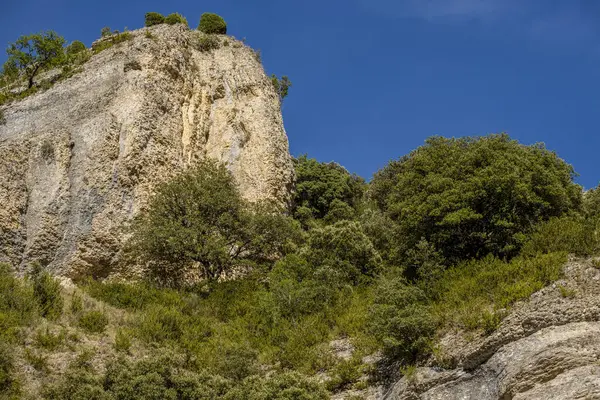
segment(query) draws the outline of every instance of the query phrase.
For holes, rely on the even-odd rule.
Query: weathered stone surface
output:
[[[416,374],[409,379],[403,378],[386,394],[385,399],[467,399],[471,400],[546,399],[600,399],[600,286],[600,272],[587,261],[572,260],[565,268],[565,279],[536,293],[527,301],[516,306],[503,322],[498,330],[488,337],[480,336],[469,342],[456,333],[442,339],[442,352],[458,366],[453,371],[432,367],[419,368]],[[566,287],[575,293],[574,299],[562,296],[559,286]]]
[[[0,127],[0,260],[7,261],[21,270],[34,260],[41,261],[57,274],[68,276],[87,274],[106,275],[117,260],[123,237],[121,229],[143,206],[157,184],[208,156],[224,162],[232,172],[244,196],[251,200],[270,198],[288,202],[293,171],[277,95],[253,51],[239,42],[224,36],[218,39],[230,44],[208,52],[197,51],[198,32],[188,30],[179,24],[174,26],[162,25],[150,28],[152,35],[146,35],[143,30],[131,32],[135,38],[98,53],[84,65],[84,71],[42,93],[5,107],[6,124]]]

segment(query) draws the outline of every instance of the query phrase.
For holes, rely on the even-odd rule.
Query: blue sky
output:
[[[139,1],[22,0],[5,2],[0,15],[0,43],[8,44],[20,35],[53,28],[70,41],[77,39],[89,44],[98,37],[103,26],[134,29],[142,26],[145,11],[182,12],[195,28],[202,11],[220,13],[229,23],[229,32],[261,51],[267,73],[290,76],[293,86],[284,104],[284,119],[293,155],[305,153],[322,161],[334,160],[368,179],[389,161],[407,153],[432,135],[454,136],[477,135],[504,131],[524,143],[542,142],[572,164],[580,175],[578,181],[587,188],[597,185],[600,180],[598,164],[600,149],[600,0],[333,0],[273,1],[269,0]]]

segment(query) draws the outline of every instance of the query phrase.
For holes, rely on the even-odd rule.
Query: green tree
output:
[[[180,14],[178,13],[173,13],[164,18],[164,22],[170,25],[174,25],[178,23],[184,24],[184,25],[188,26],[188,24],[187,19]]]
[[[294,160],[297,181],[293,203],[293,212],[295,217],[301,217],[305,219],[309,216],[319,219],[325,218],[333,207],[340,214],[344,214],[344,218],[349,217],[349,211],[340,203],[345,203],[353,209],[357,209],[363,197],[366,186],[364,180],[356,175],[350,173],[337,163],[322,163],[303,155]],[[331,220],[340,220],[332,214]]]
[[[211,13],[202,14],[198,28],[202,32],[208,34],[227,34],[227,25],[223,18],[217,14]]]
[[[293,85],[287,76],[283,76],[279,78],[274,74],[271,75],[271,81],[280,100],[281,103],[284,98],[289,94],[289,88]]]
[[[44,33],[22,36],[14,43],[10,44],[7,50],[8,58],[5,64],[5,69],[16,69],[22,72],[28,80],[28,88],[33,87],[35,77],[40,70],[60,63],[64,57],[64,49],[65,39],[53,31],[48,31]]]
[[[572,182],[575,175],[572,167],[542,145],[525,146],[511,139],[505,134],[496,134],[483,137],[447,138],[433,137],[427,140],[425,145],[389,165],[375,175],[369,190],[370,197],[399,225],[401,241],[395,244],[403,252],[413,247],[423,238],[450,262],[493,254],[502,257],[511,257],[517,254],[529,233],[537,223],[581,208],[582,200],[581,187]]]
[[[159,13],[155,12],[149,12],[145,14],[145,26],[148,27],[156,25],[165,23],[165,17]]]
[[[182,274],[189,270],[191,264],[198,265],[202,277],[215,280],[236,264],[260,262],[278,257],[295,248],[293,242],[299,230],[294,221],[266,205],[251,205],[242,199],[230,173],[224,166],[209,160],[200,163],[198,167],[185,172],[159,187],[148,207],[133,225],[133,236],[131,244],[131,254],[150,265],[150,273],[164,283],[181,284]]]
[[[70,45],[66,47],[66,54],[69,55],[74,55],[86,50],[86,48],[85,44],[80,41],[75,40],[77,41],[73,41]]]

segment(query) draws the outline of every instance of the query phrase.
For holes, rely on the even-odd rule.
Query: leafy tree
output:
[[[600,187],[596,187],[585,192],[583,198],[583,206],[585,214],[588,218],[596,218],[600,217]]]
[[[203,277],[214,280],[238,263],[260,262],[277,257],[294,248],[292,243],[298,229],[293,221],[266,205],[250,205],[242,199],[229,171],[223,165],[207,160],[200,163],[198,167],[185,172],[159,187],[155,195],[150,201],[148,208],[133,225],[131,253],[151,266],[150,273],[165,283],[170,280],[179,285],[184,274],[193,263],[198,266]]]
[[[511,257],[517,254],[528,234],[537,223],[581,208],[582,199],[581,188],[572,182],[575,175],[572,167],[542,145],[525,146],[511,139],[505,133],[482,137],[468,137],[456,139],[433,137],[427,140],[425,145],[389,165],[375,175],[369,190],[371,198],[399,225],[402,240],[395,244],[404,252],[414,246],[423,238],[432,245],[450,262],[493,254],[502,257]]]
[[[282,102],[284,98],[289,94],[289,88],[293,85],[287,76],[283,76],[279,78],[274,74],[271,75],[271,81],[280,100]]]
[[[306,258],[311,265],[328,265],[338,272],[346,282],[357,284],[369,280],[375,276],[381,265],[381,258],[368,238],[363,232],[360,224],[354,221],[341,221],[332,225],[311,230],[307,248],[305,250]]]
[[[28,80],[28,88],[33,87],[35,77],[40,70],[60,63],[64,57],[64,49],[65,39],[53,31],[48,31],[44,33],[22,36],[14,43],[10,44],[7,50],[8,58],[3,69],[16,69],[24,73]]]
[[[227,34],[227,25],[223,18],[217,14],[211,13],[202,14],[198,28],[202,32],[208,34]]]
[[[319,219],[325,218],[332,208],[345,214],[345,218],[349,216],[348,210],[342,211],[342,202],[356,210],[363,196],[366,186],[363,179],[349,172],[337,163],[321,163],[304,155],[294,160],[297,179],[294,198],[293,211],[295,217],[305,219],[310,216]],[[332,220],[337,218],[331,215]]]
[[[69,55],[74,55],[86,50],[86,48],[85,44],[80,41],[75,40],[77,41],[73,41],[70,45],[66,47],[66,54]]]
[[[184,24],[184,25],[188,26],[188,24],[187,19],[180,14],[178,13],[173,13],[164,18],[164,22],[170,25],[174,25],[178,23]]]
[[[392,365],[396,363],[403,365],[411,364],[421,356],[429,352],[430,348],[429,344],[437,325],[427,304],[427,298],[422,290],[417,287],[406,282],[399,271],[392,271],[387,275],[380,278],[375,288],[375,295],[374,304],[370,312],[369,327],[372,334],[382,343],[385,357],[384,362]]]
[[[159,13],[155,12],[149,12],[145,14],[145,26],[148,27],[156,25],[165,23],[165,17]]]

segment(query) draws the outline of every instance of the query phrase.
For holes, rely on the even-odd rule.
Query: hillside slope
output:
[[[494,333],[488,336],[469,336],[454,332],[442,339],[438,360],[455,366],[455,369],[420,368],[412,376],[401,379],[387,394],[386,399],[471,399],[475,400],[542,399],[600,399],[600,367],[598,363],[600,356],[600,273],[594,260],[573,260],[566,265],[564,279],[535,293],[528,301],[517,305]]]
[[[131,32],[133,38],[96,54],[85,64],[82,72],[44,92],[4,108],[6,123],[0,127],[0,259],[22,269],[36,260],[48,265],[54,273],[71,277],[90,274],[104,277],[116,263],[123,238],[121,230],[144,204],[155,185],[207,156],[224,162],[232,172],[244,197],[251,200],[270,199],[287,202],[293,177],[293,169],[280,111],[279,98],[252,49],[229,37],[218,35],[219,49],[203,50],[198,33],[178,24],[173,26],[163,25]]]

